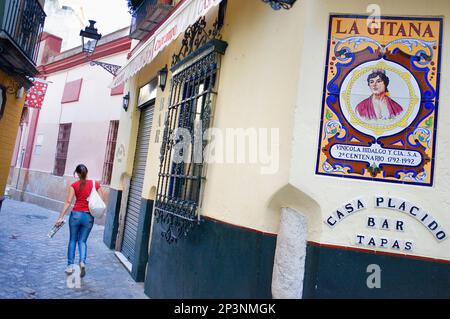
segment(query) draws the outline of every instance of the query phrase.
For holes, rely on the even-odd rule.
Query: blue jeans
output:
[[[78,212],[72,211],[70,217],[69,221],[70,233],[70,238],[68,248],[68,265],[74,264],[77,242],[79,252],[80,262],[86,262],[87,250],[87,246],[86,242],[93,226],[94,222],[94,217],[86,212]]]

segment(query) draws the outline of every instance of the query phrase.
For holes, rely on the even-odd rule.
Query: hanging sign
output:
[[[25,106],[28,107],[32,108],[41,109],[45,97],[46,91],[47,93],[48,82],[44,81],[35,77],[33,86],[27,91],[27,93],[25,101]]]
[[[439,88],[442,18],[419,18],[383,17],[375,19],[364,16],[336,15],[330,17],[330,29],[322,107],[321,128],[316,173],[323,175],[427,186],[432,186],[434,166]]]

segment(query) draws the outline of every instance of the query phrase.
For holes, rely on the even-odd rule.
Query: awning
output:
[[[146,65],[152,62],[159,53],[182,33],[191,25],[195,23],[200,17],[205,16],[208,11],[219,4],[223,0],[186,0],[157,30],[118,72],[110,86],[115,87],[123,83],[138,72]]]

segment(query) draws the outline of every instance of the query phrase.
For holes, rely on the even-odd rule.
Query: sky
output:
[[[79,5],[83,7],[84,14],[87,20],[93,20],[97,21],[96,26],[100,33],[105,35],[129,25],[131,21],[131,15],[128,13],[127,0],[60,0],[60,3],[70,6],[74,5],[75,6]]]
[[[63,39],[63,51],[81,45],[79,34],[80,30],[89,25],[88,20],[96,20],[95,26],[100,34],[103,36],[130,25],[132,16],[128,13],[127,0],[47,0],[45,6],[47,17],[44,27],[44,31],[57,35]],[[54,11],[54,5],[57,1],[60,5],[56,7],[67,6],[73,8],[77,14],[70,17],[69,18]]]

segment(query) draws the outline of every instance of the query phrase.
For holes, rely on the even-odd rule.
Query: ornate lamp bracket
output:
[[[272,8],[272,9],[277,10],[284,9],[288,10],[292,8],[292,7],[296,1],[297,0],[261,0],[265,3],[269,4]]]
[[[96,61],[91,61],[90,64],[92,66],[97,65],[101,67],[107,71],[114,76],[116,76],[118,71],[121,67],[121,66],[116,65],[102,62]]]

